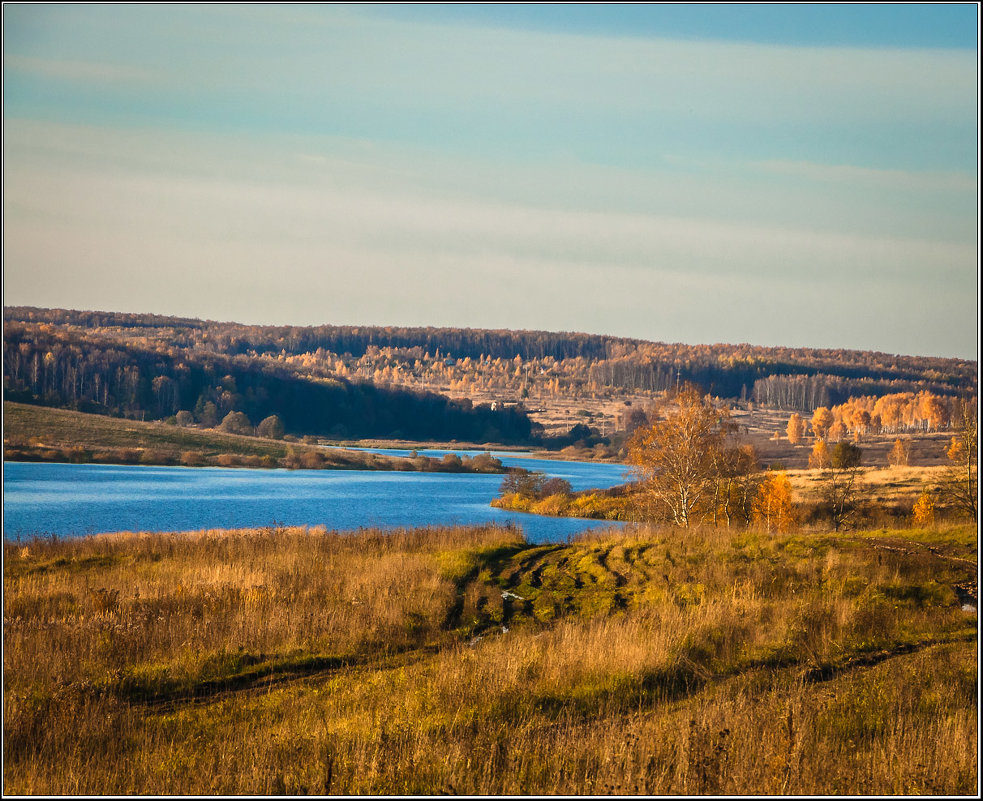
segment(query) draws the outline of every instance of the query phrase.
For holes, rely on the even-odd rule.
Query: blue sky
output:
[[[6,4],[4,10],[4,303],[166,313],[255,323],[440,325],[587,331],[665,341],[860,348],[900,353],[978,358],[978,13],[976,4],[512,6],[71,6]]]

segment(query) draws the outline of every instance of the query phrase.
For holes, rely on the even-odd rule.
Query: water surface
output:
[[[42,535],[74,536],[115,531],[172,531],[288,525],[323,525],[331,529],[491,523],[519,525],[532,542],[561,541],[580,530],[615,525],[606,521],[543,517],[490,508],[489,503],[497,494],[503,476],[491,475],[334,470],[270,470],[4,462],[3,530],[6,540]],[[611,486],[623,482],[624,465],[534,459],[502,453],[503,462],[567,479],[575,490]],[[419,451],[428,455],[441,455],[446,451]]]

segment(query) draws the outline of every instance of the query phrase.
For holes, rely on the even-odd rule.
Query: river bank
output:
[[[505,471],[499,459],[480,453],[459,458],[411,458],[392,455],[367,453],[356,448],[323,448],[313,443],[284,438],[279,440],[230,433],[217,430],[115,418],[52,408],[4,402],[4,460],[11,462],[50,462],[54,463],[218,467],[404,471],[462,473],[500,473]]]

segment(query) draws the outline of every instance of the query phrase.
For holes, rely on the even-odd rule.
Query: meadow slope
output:
[[[314,528],[115,535],[4,545],[4,790],[10,793],[308,793],[973,794],[977,788],[977,705],[976,529],[970,525],[921,530],[884,530],[843,535],[637,529],[584,536],[567,544],[531,546],[515,530],[496,528],[432,529],[344,534]]]

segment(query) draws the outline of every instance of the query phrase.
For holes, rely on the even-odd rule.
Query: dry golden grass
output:
[[[922,492],[939,484],[951,467],[943,465],[927,466],[873,467],[862,468],[862,480],[871,501],[881,505],[893,504],[910,507]],[[799,469],[787,471],[793,490],[795,501],[800,503],[809,501],[818,497],[820,485],[823,479],[822,471],[817,469]]]
[[[80,540],[4,546],[4,790],[13,793],[61,793],[710,794],[972,794],[976,787],[976,614],[962,610],[963,594],[975,589],[975,529],[967,526],[833,535],[778,535],[726,530],[596,532],[564,545],[531,546],[507,528],[340,533],[303,529],[97,536]]]

